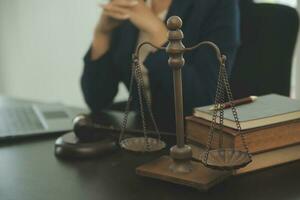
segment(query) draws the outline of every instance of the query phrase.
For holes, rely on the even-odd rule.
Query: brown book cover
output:
[[[238,175],[255,171],[287,163],[298,160],[300,159],[300,144],[295,144],[297,145],[293,145],[273,150],[265,152],[252,155],[252,162],[245,167],[234,171],[233,173],[234,175]],[[193,154],[193,158],[197,160],[201,159],[201,155],[204,151],[204,147],[199,145],[189,144],[192,148]]]
[[[245,136],[250,153],[257,153],[279,148],[294,144],[300,143],[300,119],[291,121],[275,124],[258,128],[243,130],[242,132]],[[209,131],[210,127],[210,123],[209,121],[192,116],[186,118],[186,130],[187,140],[193,142],[198,143],[202,145],[206,145],[208,138]],[[223,147],[233,147],[237,149],[244,150],[242,143],[241,138],[238,134],[237,130],[226,127],[224,127],[223,132]],[[218,139],[219,135],[216,133],[214,136],[212,144],[212,148],[218,147]]]

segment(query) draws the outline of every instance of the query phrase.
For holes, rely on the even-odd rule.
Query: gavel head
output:
[[[76,127],[87,126],[92,124],[92,122],[91,118],[87,115],[83,114],[80,114],[76,116],[73,120],[74,130],[75,128]]]
[[[78,114],[73,120],[73,130],[78,139],[82,141],[83,140],[89,140],[90,136],[89,137],[90,130],[93,125],[91,118],[87,115],[83,114]]]
[[[108,130],[104,131],[103,130],[101,127],[98,127],[102,125],[95,124],[95,123],[91,117],[91,116],[83,114],[80,114],[75,117],[73,121],[73,130],[77,138],[82,142],[94,142],[113,137]]]

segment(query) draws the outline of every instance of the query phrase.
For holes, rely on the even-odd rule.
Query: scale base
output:
[[[231,176],[231,172],[225,171],[214,170],[206,167],[200,163],[191,161],[192,170],[188,173],[174,173],[169,167],[174,163],[173,159],[169,156],[164,156],[150,163],[141,166],[136,169],[136,174],[147,177],[159,179],[165,181],[183,185],[195,188],[199,190],[205,191],[226,179],[227,177]]]

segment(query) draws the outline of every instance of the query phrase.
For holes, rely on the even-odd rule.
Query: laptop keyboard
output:
[[[15,134],[22,133],[31,132],[35,130],[44,130],[44,127],[38,117],[33,108],[28,106],[29,107],[10,107],[0,108],[0,136],[2,136],[10,134]]]

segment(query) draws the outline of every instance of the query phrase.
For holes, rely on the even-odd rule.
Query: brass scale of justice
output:
[[[181,29],[182,25],[181,17],[173,16],[167,20],[168,36],[168,45],[165,47],[158,47],[148,42],[143,42],[138,46],[134,55],[132,67],[128,101],[125,110],[121,133],[119,140],[120,146],[124,149],[135,152],[152,152],[162,150],[166,145],[161,139],[159,131],[154,118],[149,100],[146,95],[139,60],[139,52],[143,46],[148,45],[159,50],[165,50],[169,57],[168,63],[173,72],[176,124],[176,136],[177,144],[170,149],[170,156],[164,156],[151,163],[138,167],[136,171],[140,175],[159,179],[194,187],[201,189],[207,189],[213,185],[213,182],[219,182],[218,177],[224,176],[224,169],[229,171],[244,167],[252,161],[246,142],[244,135],[242,134],[237,112],[234,103],[225,66],[226,56],[221,54],[220,50],[217,45],[209,41],[202,42],[190,48],[185,48],[182,42],[184,35]],[[214,49],[220,65],[219,70],[213,115],[208,139],[206,149],[199,158],[200,162],[196,162],[192,160],[192,148],[185,144],[183,108],[182,81],[181,70],[185,63],[183,56],[184,52],[191,51],[203,45],[208,45]],[[230,103],[235,122],[244,147],[244,151],[239,150],[232,148],[223,148],[223,138],[222,134],[224,114],[225,92]],[[132,91],[134,79],[136,80],[144,137],[125,137],[124,134],[126,129],[130,106],[132,99]],[[158,138],[148,137],[145,116],[145,111],[144,106],[147,106],[149,114],[155,130]],[[219,134],[219,147],[213,150],[211,146],[213,140],[214,134]]]

